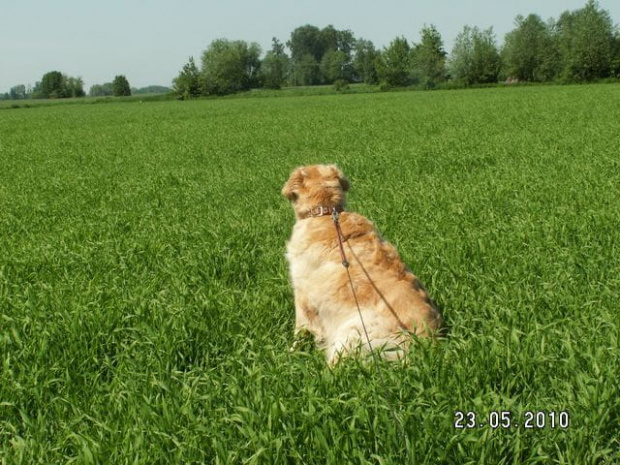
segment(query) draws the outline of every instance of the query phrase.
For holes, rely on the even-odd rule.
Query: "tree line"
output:
[[[262,50],[257,43],[238,40],[217,39],[212,42],[202,54],[199,65],[191,57],[173,81],[173,89],[181,99],[210,95],[222,95],[257,88],[278,89],[285,86],[335,85],[336,89],[347,87],[349,83],[379,84],[382,88],[416,86],[423,88],[460,87],[506,82],[589,82],[597,80],[620,78],[620,34],[608,11],[601,9],[595,0],[588,0],[583,8],[562,13],[558,19],[543,20],[536,14],[516,17],[514,29],[505,35],[503,45],[499,46],[492,28],[482,29],[466,25],[458,35],[449,54],[445,51],[440,32],[432,25],[422,28],[418,42],[410,43],[405,37],[395,37],[387,47],[378,50],[370,40],[357,38],[351,30],[339,30],[330,25],[322,29],[309,24],[296,28],[285,43],[273,37],[271,47],[261,59]],[[0,95],[0,99],[57,98],[82,97],[86,95],[82,79],[51,71],[32,87],[21,84]],[[131,88],[125,76],[117,75],[112,82],[92,85],[89,96],[123,96],[146,91]]]
[[[339,30],[330,25],[322,29],[309,24],[295,28],[286,44],[273,37],[271,47],[261,60],[261,49],[257,43],[238,40],[217,39],[212,42],[202,54],[199,67],[191,56],[173,81],[173,90],[183,99],[209,95],[222,95],[261,87],[273,89],[289,86],[335,85],[341,87],[350,83],[361,82],[389,87],[418,86],[425,88],[446,87],[461,87],[501,82],[590,82],[595,80],[620,78],[620,35],[608,11],[601,9],[595,0],[589,0],[583,8],[562,13],[558,19],[543,20],[536,14],[516,17],[514,29],[505,35],[503,46],[499,46],[492,28],[482,29],[466,25],[456,38],[450,54],[445,51],[440,32],[432,25],[422,28],[418,42],[411,43],[403,37],[397,37],[379,51],[370,40],[355,37],[351,30]]]
[[[41,81],[36,82],[35,87],[27,86],[22,84],[12,87],[8,93],[0,95],[3,99],[20,100],[31,98],[60,98],[81,97],[85,96],[82,79],[68,76],[58,71],[52,71],[45,74]]]
[[[36,82],[33,87],[27,86],[22,84],[12,87],[8,93],[0,94],[0,100],[48,99],[73,98],[85,97],[84,84],[82,78],[69,76],[58,71],[51,71],[44,74],[41,81]],[[128,80],[124,75],[117,75],[112,82],[99,85],[93,85],[90,89],[89,96],[130,96],[132,93]]]

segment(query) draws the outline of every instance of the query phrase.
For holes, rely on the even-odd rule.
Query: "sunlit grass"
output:
[[[617,463],[620,459],[619,347],[620,243],[620,85],[300,97],[292,98],[58,106],[3,111],[0,118],[0,457],[1,463],[404,463],[406,443],[416,463]],[[279,190],[294,166],[319,162],[338,162],[352,182],[349,207],[371,218],[443,307],[451,336],[437,345],[414,348],[406,364],[382,364],[385,386],[371,365],[351,361],[330,371],[317,351],[289,353],[295,312],[283,254],[294,216]],[[499,410],[510,411],[517,427],[454,429],[455,411],[477,412],[479,423]],[[570,427],[525,429],[523,422],[526,411],[570,412]],[[391,407],[404,426],[408,441],[401,435]]]

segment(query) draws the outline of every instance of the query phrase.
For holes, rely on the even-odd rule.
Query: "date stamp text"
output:
[[[454,429],[472,429],[484,428],[499,429],[510,429],[514,428],[533,429],[568,429],[570,425],[570,416],[568,411],[526,411],[521,415],[516,415],[509,411],[492,411],[485,415],[481,415],[471,411],[466,412],[460,411],[455,411],[454,416]]]

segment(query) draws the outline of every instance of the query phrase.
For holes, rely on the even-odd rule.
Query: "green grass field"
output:
[[[199,463],[404,464],[408,459],[416,464],[620,464],[620,249],[620,85],[600,85],[170,102],[61,105],[0,111],[0,464],[60,463],[143,464]],[[369,217],[412,268],[444,311],[451,335],[437,345],[422,344],[412,350],[406,363],[381,363],[384,383],[372,364],[351,360],[330,370],[316,349],[290,353],[295,309],[283,253],[293,222],[293,212],[279,191],[294,166],[319,162],[337,162],[352,182],[348,207]],[[510,412],[511,428],[493,427],[503,411]]]

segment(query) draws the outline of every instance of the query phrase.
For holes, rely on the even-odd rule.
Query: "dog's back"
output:
[[[360,346],[368,347],[364,326],[373,349],[383,348],[385,357],[398,359],[411,340],[410,333],[420,336],[430,335],[442,326],[443,321],[440,313],[417,278],[409,270],[400,258],[395,248],[380,237],[369,220],[355,213],[342,212],[339,219],[344,247],[349,263],[350,282],[346,267],[342,265],[336,229],[331,217],[327,216],[304,219],[297,222],[287,248],[287,253],[296,300],[308,317],[305,328],[314,334],[320,347],[325,349],[328,361],[335,362],[341,354],[350,352]]]

